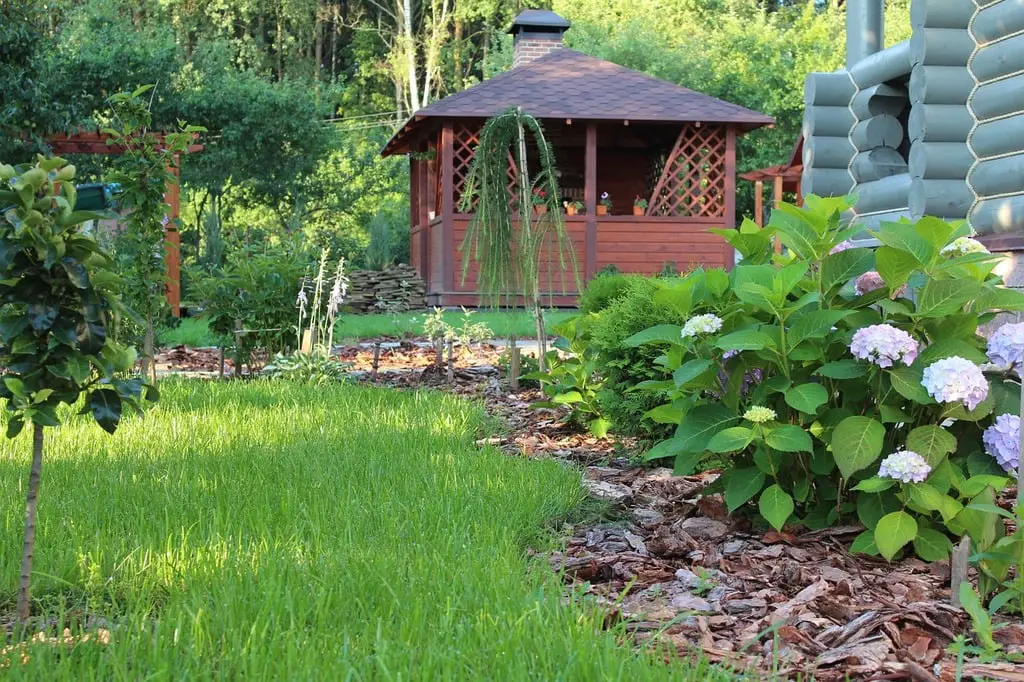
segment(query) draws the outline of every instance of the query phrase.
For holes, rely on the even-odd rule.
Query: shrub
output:
[[[681,324],[685,319],[684,315],[662,301],[657,294],[663,289],[670,288],[675,280],[659,280],[633,276],[629,280],[624,292],[600,312],[590,331],[592,343],[598,354],[598,370],[605,379],[605,385],[598,395],[603,413],[611,420],[615,432],[625,434],[648,433],[663,434],[666,429],[651,422],[641,423],[643,415],[661,402],[656,396],[632,390],[638,383],[661,377],[660,369],[653,362],[661,353],[655,348],[648,346],[623,347],[623,341],[638,332],[658,324]]]
[[[852,550],[891,558],[908,546],[927,561],[945,558],[951,549],[950,536],[969,535],[980,551],[992,545],[1003,532],[993,501],[1009,480],[982,446],[982,433],[997,415],[1017,413],[1020,386],[983,373],[980,365],[988,360],[978,328],[1000,311],[1024,311],[1024,294],[1004,288],[993,273],[995,258],[975,242],[962,249],[969,227],[933,219],[886,224],[872,233],[883,245],[861,249],[846,240],[864,228],[843,226],[839,216],[853,201],[808,196],[806,210],[784,204],[764,230],[747,221],[740,230],[720,231],[749,262],[761,259],[772,234],[789,248],[769,264],[739,264],[728,276],[697,273],[682,280],[671,294],[676,311],[685,311],[685,325],[657,325],[626,340],[626,346],[662,350],[646,370],[661,370],[661,380],[640,386],[665,400],[649,417],[678,424],[675,434],[648,453],[649,458],[674,456],[677,473],[693,472],[706,457],[728,455],[729,463],[718,483],[730,511],[755,514],[777,529],[789,524],[815,528],[857,519],[867,528],[855,541]]]
[[[581,294],[579,300],[579,307],[582,313],[597,313],[605,309],[616,299],[625,294],[632,282],[643,278],[638,275],[616,273],[599,274],[591,280]]]

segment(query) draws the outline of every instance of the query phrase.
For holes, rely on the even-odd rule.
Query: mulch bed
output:
[[[564,576],[565,581],[606,607],[608,624],[620,623],[638,645],[670,647],[681,653],[698,650],[711,660],[782,679],[810,678],[823,681],[901,679],[929,682],[958,680],[957,660],[946,648],[959,635],[971,636],[970,619],[950,603],[949,561],[929,564],[913,558],[894,563],[846,553],[847,545],[862,528],[853,526],[797,533],[762,532],[744,518],[730,517],[719,495],[703,493],[717,472],[678,477],[668,469],[637,467],[627,455],[637,447],[630,439],[597,439],[579,434],[562,423],[560,412],[529,407],[540,396],[535,391],[509,392],[493,367],[499,349],[483,349],[472,362],[467,356],[449,381],[447,369],[434,367],[432,351],[409,346],[382,353],[377,383],[400,388],[432,387],[484,401],[488,411],[506,423],[509,434],[480,440],[516,456],[553,457],[581,466],[590,495],[608,504],[610,521],[595,521],[572,528],[563,550],[539,557]],[[1024,663],[967,661],[958,668],[963,678],[1024,682]],[[1006,621],[994,634],[1006,653],[1024,662],[1024,624]],[[372,362],[372,349],[349,348],[341,356],[364,373]]]

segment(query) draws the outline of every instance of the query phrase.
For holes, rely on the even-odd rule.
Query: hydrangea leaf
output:
[[[884,426],[872,418],[861,416],[853,416],[845,419],[834,429],[831,441],[832,451],[837,465],[843,477],[848,479],[855,473],[869,466],[877,460],[881,453],[885,434]]]
[[[906,448],[921,455],[928,463],[933,468],[939,465],[946,456],[956,450],[957,440],[952,434],[941,427],[936,425],[924,425],[914,429],[907,435]]]
[[[889,561],[905,546],[917,537],[919,528],[916,520],[909,514],[903,511],[896,511],[885,515],[879,521],[874,531],[875,542],[881,555]]]
[[[780,531],[794,511],[795,506],[792,497],[777,484],[773,484],[764,490],[759,499],[759,510],[763,518],[768,521],[775,530]]]

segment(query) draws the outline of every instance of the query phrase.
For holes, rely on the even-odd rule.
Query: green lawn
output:
[[[580,604],[563,606],[560,581],[543,567],[532,567],[524,552],[529,542],[545,542],[544,522],[570,512],[583,498],[577,474],[554,462],[516,460],[473,445],[483,415],[470,405],[442,395],[345,386],[315,390],[282,383],[212,383],[167,381],[161,403],[143,420],[132,420],[111,438],[81,419],[59,429],[49,445],[43,472],[34,593],[51,616],[78,618],[84,613],[103,616],[114,633],[111,645],[81,644],[73,648],[34,644],[27,665],[0,666],[3,679],[70,680],[212,679],[237,680],[597,680],[732,679],[723,670],[690,663],[668,667],[657,657],[638,654],[599,627],[599,615]],[[30,442],[24,435],[0,446],[0,623],[13,608],[24,510],[23,490]]]
[[[423,321],[428,312],[418,311],[393,316],[384,314],[344,315],[337,325],[336,335],[339,341],[364,340],[382,336],[423,335]],[[473,323],[486,323],[496,337],[507,337],[511,332],[524,339],[535,335],[535,324],[531,313],[518,311],[477,311],[470,317]],[[157,341],[163,346],[189,345],[194,347],[215,345],[219,342],[210,331],[204,318],[184,318],[176,328],[160,330]],[[548,331],[555,325],[573,315],[576,311],[553,310],[545,312]],[[448,323],[456,327],[462,324],[463,312],[457,311],[444,311],[444,317]]]

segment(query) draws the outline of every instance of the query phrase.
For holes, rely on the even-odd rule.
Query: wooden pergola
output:
[[[760,227],[764,223],[764,187],[766,181],[772,184],[773,207],[777,208],[782,203],[784,191],[796,194],[798,204],[802,203],[801,181],[802,171],[803,136],[800,135],[787,163],[771,166],[750,171],[741,174],[740,178],[755,183],[755,221]]]
[[[180,316],[181,292],[181,276],[180,235],[176,223],[180,210],[180,185],[176,182],[166,185],[165,200],[168,206],[168,219],[165,230],[167,289],[167,300],[172,313],[176,317]],[[76,154],[121,155],[125,151],[122,146],[109,143],[109,134],[93,131],[79,131],[71,134],[63,133],[49,136],[46,141],[52,152],[57,155]],[[176,177],[180,177],[180,154],[175,154],[173,164],[169,169]],[[186,153],[194,153],[202,150],[204,146],[195,142],[187,148]],[[162,144],[163,134],[157,133],[156,137]]]
[[[735,225],[736,141],[739,135],[774,122],[766,115],[561,47],[561,34],[569,23],[551,12],[532,10],[523,13],[514,28],[517,66],[500,75],[437,102],[416,113],[386,145],[383,155],[407,154],[410,158],[411,262],[427,283],[428,299],[435,305],[479,305],[475,263],[469,262],[463,282],[465,255],[460,248],[473,214],[458,211],[483,123],[490,117],[515,106],[540,120],[555,154],[563,202],[581,202],[584,214],[565,216],[566,227],[586,280],[610,264],[622,271],[654,274],[671,262],[681,272],[698,266],[732,267],[732,247],[708,229]],[[559,258],[549,253],[540,279],[563,281]],[[556,305],[574,305],[576,291],[550,291]],[[599,214],[600,198],[607,191],[613,203],[609,212]],[[634,210],[635,197],[645,199],[647,208]],[[514,185],[517,173],[510,163],[509,182]]]

